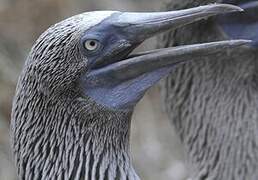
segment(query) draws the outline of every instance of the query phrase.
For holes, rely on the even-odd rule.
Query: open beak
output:
[[[126,108],[135,104],[142,96],[147,89],[169,73],[173,69],[174,65],[188,61],[199,59],[198,57],[205,56],[210,56],[218,53],[225,52],[228,48],[235,48],[251,42],[247,40],[236,40],[216,42],[175,47],[154,50],[133,55],[128,55],[133,49],[146,39],[166,30],[179,27],[199,20],[205,18],[218,14],[237,11],[242,11],[242,9],[233,5],[219,4],[213,4],[184,10],[165,12],[143,13],[120,13],[119,15],[112,19],[111,24],[117,28],[126,41],[125,46],[128,47],[120,51],[117,49],[113,56],[119,56],[119,54],[123,54],[119,59],[94,69],[89,72],[86,77],[87,93],[93,97],[97,88],[99,93],[104,89],[108,89],[117,96],[120,92],[123,97],[130,95],[128,102],[123,102],[119,107]],[[121,43],[120,47],[124,45]],[[135,97],[134,100],[131,96]],[[92,87],[93,91],[90,90]]]

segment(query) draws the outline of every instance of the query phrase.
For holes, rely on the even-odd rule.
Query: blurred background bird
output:
[[[200,57],[200,61],[206,59],[206,61],[191,62],[177,68],[162,84],[163,97],[165,107],[171,121],[180,137],[186,151],[190,171],[188,175],[194,179],[241,180],[245,179],[252,180],[258,179],[258,114],[258,100],[257,77],[258,68],[257,39],[258,35],[257,26],[258,1],[225,0],[221,1],[205,0],[196,1],[188,0],[178,1],[174,0],[167,4],[167,9],[171,10],[192,7],[209,3],[220,2],[235,4],[245,9],[245,11],[240,13],[233,13],[212,18],[207,21],[198,22],[169,32],[162,37],[160,41],[162,47],[174,46],[225,39],[246,38],[254,41],[248,48],[244,48],[235,53],[226,55],[217,55],[213,57]]]

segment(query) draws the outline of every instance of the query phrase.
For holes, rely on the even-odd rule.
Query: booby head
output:
[[[241,10],[240,8],[230,5],[215,4],[190,9],[171,12],[137,13],[130,12],[104,11],[89,12],[74,16],[52,26],[41,35],[31,50],[19,79],[13,104],[11,125],[12,133],[12,145],[19,176],[21,180],[38,179],[71,179],[75,180],[84,179],[138,179],[131,165],[129,155],[129,134],[131,114],[135,105],[141,98],[146,90],[171,71],[175,65],[190,60],[195,60],[202,56],[208,56],[225,51],[228,48],[233,48],[250,42],[243,40],[225,41],[176,47],[149,51],[136,54],[130,54],[134,49],[146,39],[152,36],[171,28],[175,28],[216,14]]]
[[[210,55],[217,52],[222,51],[226,48],[240,45],[247,42],[241,41],[230,41],[188,46],[171,49],[163,49],[146,52],[133,55],[129,54],[146,39],[160,32],[196,21],[207,17],[226,12],[238,11],[242,10],[234,6],[216,4],[218,5],[209,5],[185,10],[169,12],[142,13],[107,11],[100,11],[84,13],[70,18],[59,23],[51,27],[39,38],[31,52],[31,62],[42,76],[48,77],[48,82],[44,82],[44,78],[41,79],[46,89],[54,90],[58,92],[62,91],[76,84],[80,86],[82,97],[89,97],[98,103],[112,109],[121,110],[131,110],[141,98],[147,89],[160,79],[170,72],[173,66],[179,63],[190,60],[202,55]]]

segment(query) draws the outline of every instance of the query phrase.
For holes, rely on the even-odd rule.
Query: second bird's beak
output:
[[[225,51],[226,49],[240,46],[248,43],[251,41],[243,40],[236,40],[216,42],[183,46],[163,49],[158,49],[133,55],[128,55],[133,49],[146,39],[166,30],[179,27],[199,20],[208,17],[218,14],[237,11],[242,11],[242,9],[233,5],[217,4],[213,4],[184,10],[165,12],[143,13],[119,13],[115,16],[107,23],[118,29],[120,36],[126,43],[119,45],[123,48],[118,49],[115,46],[115,51],[109,52],[109,58],[112,59],[112,53],[113,53],[115,60],[111,61],[107,64],[106,58],[101,59],[106,62],[99,61],[98,65],[102,63],[106,65],[94,69],[89,73],[85,79],[85,85],[87,89],[87,94],[93,97],[100,97],[95,94],[98,93],[103,93],[109,96],[122,97],[123,101],[113,103],[112,107],[116,108],[118,107],[123,109],[134,106],[142,96],[146,90],[160,79],[169,73],[174,65],[180,63],[192,60],[202,56],[209,56],[216,53]],[[110,104],[105,101],[102,97],[99,101],[103,104],[110,106]],[[121,58],[116,60],[115,56],[119,56]]]

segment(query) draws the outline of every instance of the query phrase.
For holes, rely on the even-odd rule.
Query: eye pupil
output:
[[[97,45],[96,44],[95,41],[90,41],[90,45],[93,46]]]

